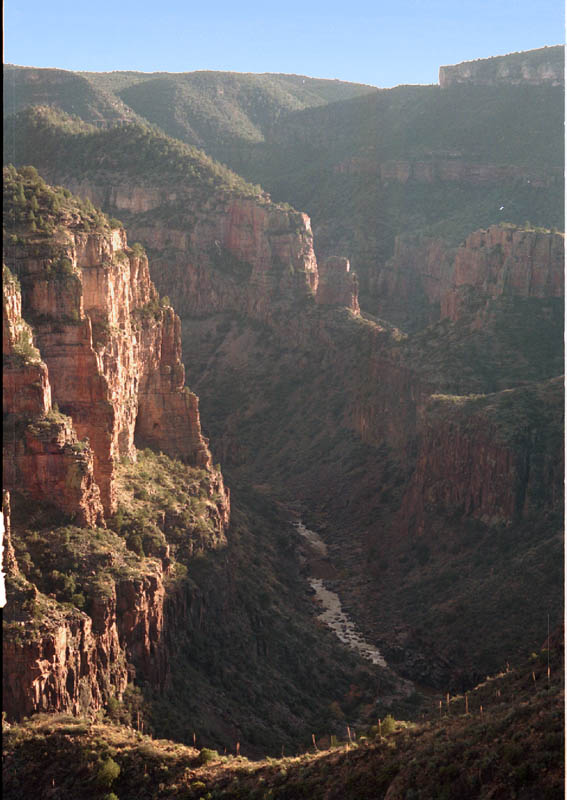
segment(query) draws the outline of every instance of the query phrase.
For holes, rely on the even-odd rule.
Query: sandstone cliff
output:
[[[5,493],[6,543],[7,600],[4,657],[4,709],[12,719],[39,711],[97,712],[113,695],[119,699],[134,676],[163,689],[169,673],[169,657],[164,638],[165,578],[174,578],[177,549],[183,555],[225,545],[231,503],[220,472],[212,467],[210,453],[201,432],[197,397],[184,387],[180,322],[167,300],[161,301],[150,279],[147,258],[140,247],[129,248],[123,228],[112,228],[102,214],[62,190],[49,188],[32,169],[17,171],[5,169],[6,244],[4,278],[3,334],[4,368],[4,488],[11,491],[16,516],[11,524],[9,494]],[[132,480],[120,483],[119,469],[135,468],[140,457],[134,443],[162,451],[186,463],[170,462],[185,493],[176,504],[172,494],[151,521],[132,497]],[[148,496],[147,488],[137,485],[137,495]],[[144,471],[146,486],[156,477]]]
[[[8,490],[25,486],[29,496],[35,500],[53,503],[63,511],[77,518],[78,524],[93,525],[103,521],[103,513],[99,490],[94,478],[93,454],[87,443],[79,441],[71,419],[52,410],[51,391],[47,368],[34,345],[31,330],[21,317],[21,296],[17,282],[6,269],[4,275],[3,332],[4,379],[3,400],[4,428],[3,459],[3,487]]]
[[[137,182],[100,184],[59,174],[57,178],[74,191],[127,220],[131,236],[141,240],[152,256],[153,276],[159,291],[172,297],[183,313],[193,313],[243,310],[262,320],[270,316],[273,304],[306,300],[317,291],[318,273],[312,242],[310,220],[306,214],[277,207],[265,202],[218,191],[204,200],[190,185],[179,185],[173,194],[162,187],[149,187]],[[170,215],[168,209],[173,203],[178,213]],[[144,212],[153,211],[151,218]]]
[[[440,318],[459,319],[467,310],[476,309],[499,297],[513,297],[529,299],[559,298],[564,296],[563,266],[564,262],[564,235],[540,229],[528,229],[510,225],[494,226],[469,234],[459,247],[452,246],[442,238],[417,235],[396,237],[393,256],[382,266],[370,282],[370,288],[376,296],[379,313],[409,331],[415,331]]]
[[[477,398],[434,395],[421,410],[418,425],[418,446],[416,467],[403,500],[401,514],[405,531],[414,535],[421,535],[434,514],[476,518],[488,525],[510,524],[530,514],[542,514],[560,504],[563,481],[562,469],[561,414],[563,380],[558,378],[545,383]]]
[[[456,65],[439,67],[439,84],[443,89],[456,84],[495,85],[543,85],[560,86],[564,85],[564,46],[554,46],[535,50],[473,61],[464,62]]]
[[[440,301],[452,285],[454,249],[441,238],[412,236],[396,237],[393,255],[370,282],[371,291],[377,296],[378,309],[380,314],[398,323],[405,329],[413,330],[418,329],[435,320],[439,313]]]
[[[52,396],[62,412],[70,416],[79,437],[88,439],[94,453],[94,476],[106,511],[111,513],[117,508],[113,485],[115,464],[122,457],[135,458],[134,440],[137,433],[143,443],[181,458],[197,466],[210,467],[210,454],[201,433],[197,398],[184,388],[185,371],[181,359],[179,319],[165,301],[161,303],[150,278],[147,258],[142,251],[129,249],[124,230],[85,231],[80,218],[68,211],[59,215],[57,231],[49,238],[28,233],[6,251],[6,260],[22,283],[23,315],[33,322],[36,343],[48,370]],[[8,402],[22,403],[20,393],[8,392]]]
[[[545,298],[562,297],[564,293],[564,234],[518,229],[512,226],[493,226],[486,230],[477,231],[470,235],[456,252],[451,286],[441,300],[441,316],[456,320],[467,307],[472,295],[474,304],[504,295],[528,298]]]

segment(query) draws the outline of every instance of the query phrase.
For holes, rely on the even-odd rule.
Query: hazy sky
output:
[[[405,83],[436,83],[440,65],[563,43],[565,38],[563,0],[377,0],[373,2],[323,0],[227,1],[160,0],[146,4],[137,0],[25,0],[5,0],[5,62],[23,65],[97,71],[122,70],[160,71],[225,70],[244,72],[281,72],[361,82],[385,87]]]

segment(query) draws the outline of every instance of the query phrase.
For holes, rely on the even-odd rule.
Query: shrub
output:
[[[219,759],[219,755],[218,751],[206,748],[203,748],[200,752],[198,759],[199,765],[204,765]]]
[[[386,736],[394,732],[396,727],[396,722],[392,715],[388,714],[382,722],[381,727],[382,735]]]
[[[97,783],[102,787],[109,788],[120,773],[120,766],[111,758],[108,756],[99,769],[97,775]]]

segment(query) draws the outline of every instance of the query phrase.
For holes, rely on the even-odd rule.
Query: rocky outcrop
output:
[[[3,707],[9,719],[17,719],[41,711],[47,712],[60,711],[85,714],[95,712],[107,702],[110,690],[120,698],[128,682],[128,670],[118,636],[114,615],[110,612],[109,624],[103,630],[95,631],[90,616],[80,612],[64,614],[53,604],[49,629],[44,628],[38,637],[19,639],[16,630],[5,637],[3,651]],[[17,629],[17,621],[9,627]],[[25,622],[21,621],[23,634]]]
[[[415,469],[401,505],[401,527],[407,534],[420,535],[426,532],[431,520],[436,514],[455,518],[472,517],[488,525],[514,523],[531,513],[542,514],[547,510],[560,506],[563,489],[563,451],[561,435],[563,423],[563,379],[557,378],[541,384],[479,397],[461,397],[434,395],[420,409],[417,431],[418,448]]]
[[[387,261],[380,272],[370,283],[371,292],[376,295],[379,313],[406,329],[415,329],[433,321],[438,316],[440,301],[452,285],[454,250],[441,238],[415,236],[396,237],[393,256]]]
[[[304,302],[317,292],[318,273],[310,221],[306,214],[274,205],[261,198],[255,199],[220,192],[203,197],[187,185],[179,184],[175,192],[157,186],[147,187],[132,183],[101,184],[84,180],[78,181],[58,174],[56,178],[75,192],[87,197],[110,213],[124,214],[129,211],[128,224],[131,237],[140,240],[152,255],[152,275],[160,293],[170,296],[180,313],[200,314],[204,308],[208,313],[231,310],[243,311],[257,318],[268,319],[274,304]],[[142,212],[152,208],[155,213],[155,221],[149,222]],[[170,221],[172,207],[176,209],[175,222]]]
[[[93,453],[87,443],[79,441],[71,419],[52,410],[48,370],[34,345],[31,330],[21,317],[21,300],[19,288],[15,280],[4,274],[3,340],[4,362],[3,406],[4,419],[3,464],[3,485],[6,490],[24,488],[33,500],[44,500],[76,518],[79,524],[94,525],[103,521],[103,511],[98,487],[94,479]]]
[[[564,234],[519,229],[503,226],[493,226],[486,230],[476,231],[467,238],[462,246],[456,250],[452,286],[441,299],[441,316],[457,320],[470,305],[471,297],[474,304],[503,295],[531,298],[563,297],[564,293]]]
[[[24,315],[33,321],[37,345],[48,368],[52,394],[61,411],[70,416],[80,438],[88,438],[94,454],[94,473],[106,512],[112,513],[116,504],[113,481],[115,463],[122,457],[135,458],[134,439],[137,432],[146,444],[205,468],[211,465],[210,453],[201,434],[197,398],[184,389],[185,372],[181,360],[179,320],[170,307],[161,307],[158,295],[150,279],[147,259],[144,254],[129,249],[123,229],[105,233],[88,233],[67,228],[59,230],[57,243],[26,244],[10,251],[10,261],[22,284]],[[21,402],[15,381],[22,379],[15,376],[8,385],[8,402]]]
[[[443,89],[456,84],[469,84],[487,86],[510,85],[564,86],[564,49],[562,45],[502,56],[465,62],[456,65],[439,67],[439,84]]]
[[[104,593],[95,594],[91,599],[88,614],[75,610],[65,610],[30,586],[24,590],[31,602],[41,606],[43,620],[40,630],[32,634],[25,620],[9,622],[3,650],[3,708],[9,719],[17,719],[38,712],[67,712],[75,714],[93,714],[107,703],[110,696],[121,698],[127,683],[134,678],[151,682],[157,689],[164,688],[168,673],[168,660],[163,640],[165,591],[160,565],[150,564],[148,569],[135,578],[119,580],[109,585]]]
[[[319,269],[319,280],[316,297],[316,302],[321,305],[330,305],[345,306],[358,315],[360,311],[358,300],[358,283],[355,273],[351,273],[348,259],[334,256],[328,258],[321,263]]]

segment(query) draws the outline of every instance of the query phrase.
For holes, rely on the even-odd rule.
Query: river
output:
[[[339,596],[325,586],[323,579],[311,577],[307,579],[315,592],[315,599],[324,609],[322,613],[318,615],[318,619],[328,626],[341,641],[351,649],[374,664],[383,667],[387,666],[384,658],[376,647],[365,640],[348,614],[343,610]],[[326,544],[317,533],[308,529],[301,521],[293,523],[301,536],[307,543],[312,555],[316,558],[327,558],[328,553]]]

